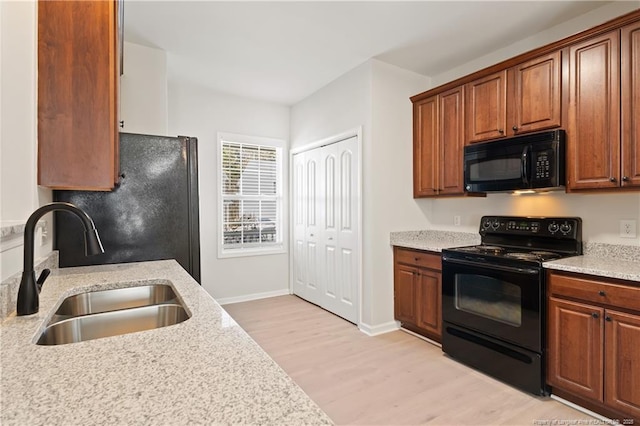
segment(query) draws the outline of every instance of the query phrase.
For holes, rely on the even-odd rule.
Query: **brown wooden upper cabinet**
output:
[[[567,128],[567,163],[568,185],[569,190],[622,188],[640,186],[640,122],[639,118],[640,90],[640,23],[638,22],[568,47],[569,63],[569,86],[567,106],[568,123]]]
[[[118,176],[118,100],[119,60],[118,1],[39,1],[38,6],[38,184],[55,189],[96,190],[109,190],[113,188]]]
[[[622,186],[640,186],[640,21],[622,28],[621,33],[621,80],[622,136],[621,146],[622,162]]]
[[[473,143],[561,126],[561,51],[555,51],[471,82],[466,84],[466,95],[467,139]]]
[[[414,104],[414,198],[447,195],[464,195],[463,180],[462,159],[464,142],[464,86],[459,86]]]

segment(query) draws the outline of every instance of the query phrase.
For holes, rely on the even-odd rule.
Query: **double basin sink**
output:
[[[71,296],[65,299],[48,322],[36,343],[40,345],[60,345],[149,330],[177,324],[186,321],[190,316],[171,286],[166,282],[140,286],[88,292]]]

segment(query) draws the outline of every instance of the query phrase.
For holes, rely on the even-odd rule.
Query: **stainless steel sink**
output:
[[[60,345],[131,333],[164,327],[180,323],[188,319],[189,315],[180,304],[160,304],[93,314],[75,317],[52,323],[44,331],[37,342],[38,345]]]
[[[83,293],[66,298],[54,314],[56,316],[78,316],[131,308],[144,306],[155,305],[163,303],[179,303],[176,295],[171,286],[164,284],[155,284],[142,286],[104,290]]]
[[[52,316],[36,343],[40,345],[59,345],[137,332],[164,327],[181,323],[190,317],[171,285],[158,283],[147,285],[95,291],[78,294],[66,298]]]

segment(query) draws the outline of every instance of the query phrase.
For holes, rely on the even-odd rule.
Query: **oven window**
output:
[[[479,181],[504,180],[512,180],[521,178],[521,168],[522,162],[520,157],[506,157],[490,160],[481,160],[469,164],[469,176],[472,182]]]
[[[455,274],[455,309],[477,315],[513,326],[518,327],[522,325],[521,290],[519,286],[490,277],[474,274]]]

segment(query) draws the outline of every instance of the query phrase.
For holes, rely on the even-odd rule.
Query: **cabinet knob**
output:
[[[594,313],[591,314],[592,317],[597,319],[598,317],[599,319],[599,314],[594,312]]]
[[[613,321],[612,320],[612,318],[608,316],[605,316],[605,320],[609,322]]]
[[[609,181],[613,183],[614,182],[616,182],[616,178],[615,177],[611,177],[610,176]]]
[[[605,291],[600,290],[598,293],[600,296],[606,296],[606,295]]]
[[[512,128],[513,131],[517,131],[518,130],[518,126],[516,125],[515,124]]]
[[[418,256],[417,258],[416,256],[414,259],[415,262],[418,262],[419,260]]]
[[[623,175],[622,180],[626,182],[629,181],[629,177],[628,176],[624,176]]]
[[[504,132],[504,130],[502,129],[498,129],[498,132],[501,134],[505,133]]]

